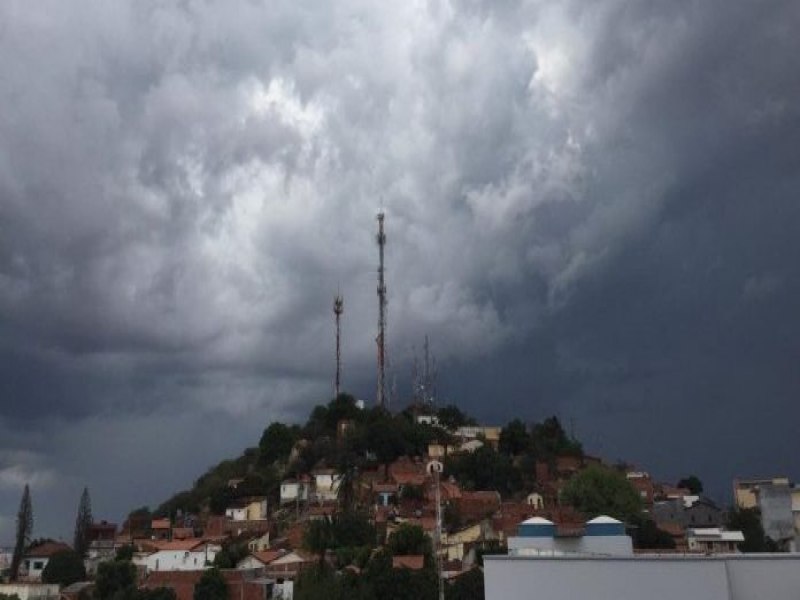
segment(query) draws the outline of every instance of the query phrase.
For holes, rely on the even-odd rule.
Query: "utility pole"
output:
[[[341,352],[340,341],[341,335],[340,324],[341,316],[343,312],[343,297],[338,293],[334,298],[333,311],[335,315],[336,345],[335,349],[336,353],[336,368],[334,388],[336,399],[340,395],[341,374]]]
[[[427,472],[433,476],[435,489],[436,513],[436,529],[435,550],[438,585],[438,600],[444,600],[444,588],[443,569],[441,551],[442,527],[441,497],[440,490],[440,479],[443,468],[443,464],[438,461],[430,461],[427,466]]]
[[[386,237],[384,231],[384,214],[382,210],[377,216],[378,226],[378,232],[376,239],[379,249],[378,283],[377,290],[379,308],[377,346],[377,383],[376,404],[380,407],[385,407],[386,399],[385,365],[386,361],[385,343],[386,325],[386,292],[384,262],[384,250],[386,242]]]

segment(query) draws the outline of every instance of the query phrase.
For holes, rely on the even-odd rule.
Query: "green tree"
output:
[[[31,538],[33,529],[33,517],[32,502],[29,487],[26,483],[23,493],[17,515],[17,523],[15,545],[10,568],[9,577],[12,582],[17,581],[22,558]]]
[[[449,456],[445,462],[445,474],[454,476],[466,489],[479,490],[497,490],[504,498],[520,490],[522,486],[520,471],[514,467],[510,457],[497,452],[488,446],[484,446],[471,453],[463,453]]]
[[[227,600],[228,596],[228,588],[225,580],[221,572],[217,568],[212,568],[205,571],[196,585],[194,591],[193,600]]]
[[[638,549],[674,549],[676,546],[674,539],[669,533],[659,528],[653,519],[640,517],[632,521],[635,525],[632,536],[634,547]]]
[[[50,558],[42,573],[42,582],[48,583],[58,584],[62,586],[67,586],[76,582],[85,580],[86,574],[83,559],[80,554],[71,549],[67,549],[54,553]]]
[[[532,450],[536,456],[544,459],[551,458],[558,455],[570,455],[581,456],[583,453],[581,444],[567,435],[557,417],[553,416],[546,419],[542,422],[534,425],[531,432],[531,440]]]
[[[696,475],[691,475],[687,477],[682,479],[677,483],[677,487],[687,489],[689,490],[691,494],[697,495],[703,493],[703,485],[701,481]]]
[[[120,561],[131,561],[133,557],[134,552],[134,548],[132,544],[125,544],[117,549],[115,557],[115,560]]]
[[[75,526],[73,547],[76,553],[81,557],[85,557],[89,547],[89,532],[93,522],[90,497],[88,487],[84,487],[79,503]]]
[[[445,596],[446,600],[484,600],[485,597],[483,572],[478,568],[474,568],[457,577],[453,583],[445,589]]]
[[[270,464],[277,461],[284,461],[288,458],[293,446],[298,438],[298,433],[296,429],[279,422],[274,422],[265,429],[259,443],[259,451],[260,455],[259,459],[262,464]]]
[[[778,544],[766,535],[763,528],[760,511],[756,508],[749,509],[734,509],[729,511],[727,516],[726,525],[728,529],[742,531],[745,539],[742,543],[738,544],[738,549],[742,552],[753,553],[772,552],[776,552],[780,550]]]
[[[327,550],[333,547],[334,543],[334,534],[332,521],[328,517],[308,522],[305,530],[303,540],[303,546],[309,551],[319,555],[320,569],[324,563],[325,555]]]
[[[448,405],[438,409],[436,416],[440,425],[448,430],[453,431],[460,427],[465,426],[476,425],[476,421],[467,415],[454,405]]]
[[[632,522],[640,517],[642,510],[642,500],[637,491],[622,473],[603,467],[592,465],[573,476],[564,487],[561,494],[561,500],[572,506],[589,517],[605,515],[628,522]]]
[[[115,600],[133,598],[136,591],[136,568],[131,561],[118,561],[113,561],[103,562],[98,565],[97,574],[95,580],[95,597],[99,600],[111,600],[113,597]]]
[[[502,453],[512,456],[517,456],[529,450],[531,445],[531,438],[524,423],[520,419],[515,419],[507,424],[501,431],[499,441],[499,448]]]
[[[428,555],[432,554],[432,549],[430,540],[421,527],[414,525],[403,523],[390,535],[387,541],[387,547],[392,555]]]
[[[233,569],[242,560],[248,556],[249,551],[246,543],[242,542],[230,541],[222,546],[221,551],[216,554],[214,559],[213,566],[222,569]]]

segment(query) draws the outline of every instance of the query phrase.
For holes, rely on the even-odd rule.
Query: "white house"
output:
[[[70,549],[69,545],[59,542],[45,542],[30,549],[24,556],[19,573],[27,580],[32,581],[41,581],[42,573],[46,567],[51,557],[56,553]]]
[[[281,483],[280,494],[280,503],[283,504],[297,502],[304,502],[308,500],[310,484],[306,481],[286,480]]]
[[[689,550],[711,554],[722,553],[738,553],[738,544],[744,541],[744,536],[742,531],[729,531],[718,528],[691,528],[686,531],[687,546]]]
[[[275,550],[269,550],[256,552],[252,552],[237,563],[236,568],[240,570],[257,569],[263,569],[275,560],[289,553],[288,551],[280,549]]]
[[[248,542],[248,550],[251,552],[259,552],[267,550],[270,548],[270,535],[268,531],[262,535],[253,539]]]
[[[200,540],[165,541],[151,544],[157,549],[153,552],[145,555],[135,556],[133,560],[134,564],[144,567],[147,573],[157,571],[186,571],[203,570],[212,564],[217,553],[222,548],[217,544],[213,544]]]
[[[266,520],[268,517],[268,507],[266,497],[252,497],[238,500],[229,506],[226,510],[226,516],[233,521],[245,521]]]
[[[319,501],[335,501],[337,498],[341,476],[332,469],[318,469],[313,472],[315,487],[315,498]]]

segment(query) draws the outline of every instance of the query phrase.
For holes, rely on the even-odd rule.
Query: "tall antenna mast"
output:
[[[385,365],[386,356],[385,349],[386,315],[386,287],[384,279],[384,249],[386,241],[386,237],[384,231],[384,214],[382,210],[377,214],[378,228],[378,233],[376,239],[379,249],[378,285],[377,292],[379,302],[378,335],[376,339],[377,345],[378,365],[376,402],[378,406],[385,407],[386,396]]]
[[[343,297],[338,293],[334,298],[333,307],[333,311],[335,315],[336,345],[336,368],[334,390],[335,388],[335,396],[337,399],[340,393],[341,375],[341,352],[340,341],[341,335],[340,322],[343,311]]]

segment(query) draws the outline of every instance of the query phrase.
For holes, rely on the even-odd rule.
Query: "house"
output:
[[[203,570],[213,563],[215,556],[221,549],[220,545],[212,543],[199,539],[189,540],[161,541],[142,543],[143,548],[150,552],[143,555],[134,556],[133,562],[137,565],[143,567],[146,573],[162,571],[186,571]]]
[[[315,499],[319,502],[336,501],[338,494],[339,485],[341,477],[334,469],[324,468],[322,469],[317,469],[312,472],[312,476],[314,479],[314,493]]]
[[[252,552],[247,556],[239,561],[236,566],[237,569],[262,569],[266,567],[276,559],[288,554],[287,550],[280,549],[255,552]]]
[[[464,426],[456,429],[455,434],[463,440],[481,439],[495,450],[499,445],[500,433],[502,428],[494,426]]]
[[[785,549],[792,552],[797,551],[800,546],[800,530],[795,525],[800,523],[800,512],[794,509],[800,507],[800,490],[785,477],[776,477],[765,479],[734,480],[734,497],[736,504],[739,508],[759,508],[762,526],[766,535]]]
[[[307,478],[302,478],[298,480],[292,479],[285,480],[281,483],[280,494],[280,503],[285,504],[299,502],[305,502],[309,499],[310,487],[310,480]]]
[[[655,490],[654,484],[649,474],[643,471],[628,471],[626,475],[627,480],[632,484],[639,494],[645,506],[652,506],[654,500]]]
[[[691,528],[686,530],[686,537],[688,550],[692,552],[700,552],[708,554],[730,553],[734,553],[738,552],[738,544],[744,542],[744,534],[740,531],[729,531],[718,528]]]
[[[431,459],[443,459],[448,455],[458,451],[458,446],[452,445],[446,445],[438,443],[429,443],[427,451],[428,457]]]
[[[462,519],[466,521],[474,521],[479,520],[492,514],[500,508],[501,504],[501,498],[499,492],[495,491],[462,491],[460,497],[453,500],[454,505],[458,511]]]
[[[271,577],[277,579],[295,579],[300,572],[308,568],[312,567],[318,563],[318,557],[300,550],[293,550],[269,562],[265,567],[264,573],[267,577]]]
[[[787,487],[791,485],[790,481],[787,477],[779,476],[778,477],[750,479],[734,479],[733,486],[733,493],[735,505],[741,509],[759,508],[757,493],[762,486],[774,486]]]
[[[267,520],[268,516],[267,509],[267,498],[263,496],[249,497],[240,499],[231,504],[226,510],[226,516],[234,522],[249,521],[260,521]]]
[[[151,539],[158,540],[168,540],[170,536],[172,525],[169,519],[152,519],[150,526]]]
[[[496,535],[490,521],[486,520],[460,529],[451,533],[443,532],[442,537],[442,546],[444,550],[445,559],[449,561],[457,561],[462,562],[470,549],[476,546],[480,546],[483,542],[496,539]]]
[[[23,558],[20,571],[22,576],[29,581],[41,581],[42,573],[46,567],[51,557],[56,553],[72,549],[67,544],[59,542],[48,541],[31,548],[30,548]]]
[[[117,530],[117,525],[104,520],[99,522],[93,522],[89,527],[87,531],[87,538],[88,542],[99,541],[115,541]]]
[[[373,482],[372,487],[372,494],[373,502],[375,505],[384,507],[397,504],[399,493],[399,486],[395,483],[390,482],[384,483]]]
[[[269,530],[263,534],[252,539],[248,543],[248,550],[251,552],[261,552],[270,549],[270,535]]]

